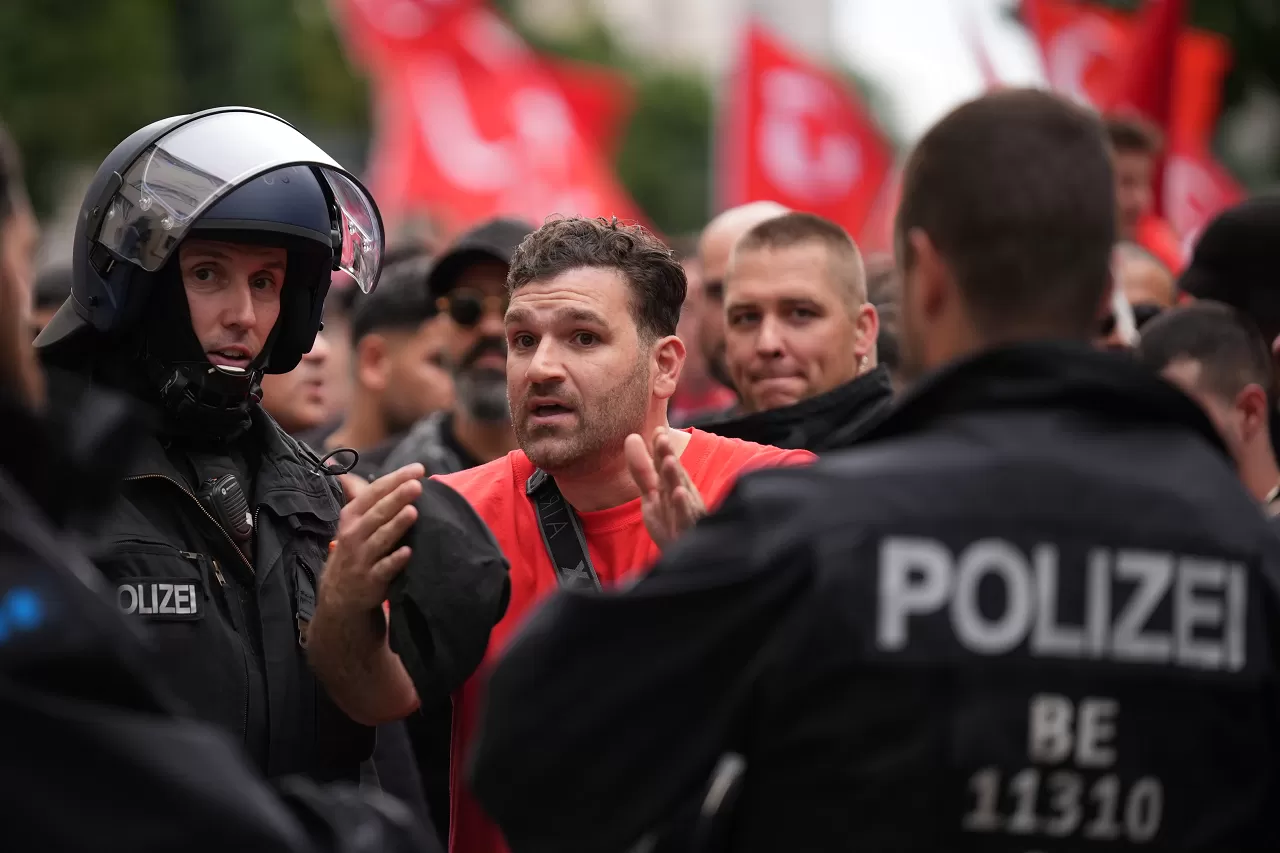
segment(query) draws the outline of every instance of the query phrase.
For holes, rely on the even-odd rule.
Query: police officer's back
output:
[[[128,392],[152,411],[155,425],[122,485],[94,558],[114,587],[120,608],[152,633],[163,653],[161,672],[191,713],[231,732],[269,776],[304,772],[318,779],[353,778],[373,747],[373,732],[340,713],[311,675],[305,656],[305,632],[341,505],[341,490],[316,457],[284,433],[259,407],[261,375],[290,371],[315,339],[332,270],[343,268],[366,290],[375,284],[383,245],[377,207],[353,178],[288,124],[263,112],[227,108],[156,122],[124,140],[104,161],[86,195],[73,248],[74,292],[36,342],[46,363]]]
[[[1273,642],[1277,541],[1232,472],[1220,441],[1194,403],[1126,358],[1086,347],[1108,293],[1108,261],[1114,229],[1110,167],[1097,119],[1047,94],[1008,90],[960,107],[923,138],[907,164],[897,230],[903,289],[903,366],[931,372],[861,448],[802,469],[755,473],[635,588],[613,596],[560,595],[534,618],[489,681],[489,704],[473,762],[475,791],[517,851],[623,850],[697,801],[722,753],[744,755],[747,771],[723,827],[731,850],[1275,850],[1277,819]],[[733,802],[713,784],[705,802]],[[614,643],[593,642],[606,624]]]

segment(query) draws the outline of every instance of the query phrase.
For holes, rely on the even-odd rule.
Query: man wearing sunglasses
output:
[[[419,419],[452,406],[453,383],[447,367],[447,334],[425,281],[434,261],[424,248],[414,245],[389,256],[376,291],[355,299],[347,326],[351,352],[351,396],[341,418],[299,437],[322,454],[345,448],[356,449],[359,455],[354,472],[370,479],[382,470],[386,458]]]
[[[506,381],[506,342],[503,320],[507,304],[506,281],[510,260],[515,249],[535,227],[524,221],[498,218],[480,224],[457,239],[438,260],[427,278],[427,292],[437,311],[444,315],[445,354],[454,377],[455,403],[451,408],[428,416],[418,422],[386,459],[386,472],[416,461],[424,464],[429,475],[453,473],[481,465],[516,449],[507,402]]]

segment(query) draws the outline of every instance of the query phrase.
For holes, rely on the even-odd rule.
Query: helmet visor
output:
[[[120,257],[152,273],[160,269],[202,214],[221,197],[261,174],[286,166],[309,165],[327,184],[338,209],[341,248],[338,264],[366,294],[373,289],[378,279],[384,243],[380,214],[370,195],[354,177],[298,131],[274,117],[255,112],[233,111],[214,113],[181,125],[152,144],[133,162],[108,204],[97,240]]]

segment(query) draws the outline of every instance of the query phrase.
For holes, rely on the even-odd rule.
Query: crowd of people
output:
[[[105,158],[87,192],[66,268],[31,269],[39,234],[12,145],[0,145],[0,402],[8,439],[0,452],[0,707],[6,720],[0,788],[14,849],[546,852],[1009,849],[1275,850],[1280,843],[1277,697],[1280,447],[1280,290],[1270,280],[1280,229],[1280,197],[1258,196],[1219,216],[1201,235],[1189,260],[1140,236],[1162,143],[1140,120],[1100,116],[1042,90],[1001,90],[961,105],[924,134],[906,161],[892,257],[867,257],[837,223],[764,200],[722,212],[674,249],[645,229],[607,217],[486,220],[442,246],[385,244],[377,203],[346,170],[277,116],[231,107],[163,120],[134,132]]]

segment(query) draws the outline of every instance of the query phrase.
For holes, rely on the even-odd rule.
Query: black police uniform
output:
[[[888,369],[880,366],[832,390],[785,407],[746,414],[701,424],[700,428],[717,435],[789,449],[803,449],[819,454],[851,447],[880,422],[888,412],[894,394]]]
[[[356,724],[337,709],[312,674],[306,658],[305,636],[343,495],[320,459],[283,432],[259,406],[261,375],[291,371],[315,339],[332,270],[344,268],[365,290],[375,285],[383,242],[376,207],[356,181],[282,120],[258,111],[228,108],[161,121],[132,135],[108,156],[87,192],[73,248],[74,292],[35,343],[47,364],[123,390],[148,408],[154,422],[104,524],[92,557],[115,588],[119,609],[149,630],[162,654],[155,668],[192,715],[218,725],[243,743],[257,766],[269,776],[302,773],[318,780],[356,779],[374,744],[374,729]],[[189,238],[284,248],[287,256],[278,318],[259,355],[245,368],[214,367],[192,328],[178,249]]]
[[[897,851],[1276,850],[1279,833],[1275,635],[1280,544],[1235,475],[1208,420],[1190,400],[1128,360],[1074,346],[1044,343],[992,351],[945,370],[904,401],[862,448],[798,469],[771,469],[746,476],[726,501],[630,590],[610,595],[560,593],[532,619],[494,671],[471,769],[476,796],[502,828],[514,853],[623,850],[682,812],[724,752],[746,758],[736,804],[723,825],[729,850]]]
[[[5,850],[231,851],[426,853],[439,849],[426,828],[415,825],[404,808],[380,794],[363,795],[352,787],[321,788],[304,779],[282,780],[277,788],[268,787],[226,733],[174,713],[172,696],[158,678],[166,667],[140,629],[116,610],[116,592],[71,542],[110,500],[139,431],[119,401],[91,394],[64,417],[38,416],[0,392],[0,418],[6,426],[6,441],[0,445],[0,720],[0,796]]]

